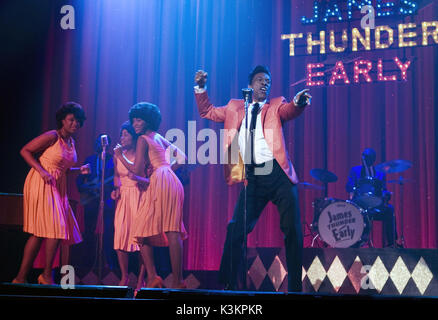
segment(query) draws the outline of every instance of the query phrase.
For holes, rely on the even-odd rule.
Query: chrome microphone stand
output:
[[[248,136],[249,132],[248,127],[248,111],[249,105],[252,100],[252,95],[253,89],[249,88],[243,88],[242,93],[244,98],[245,118],[245,146],[244,165],[245,170],[244,193],[244,203],[243,226],[244,230],[243,231],[244,238],[243,243],[244,268],[244,289],[247,289],[248,286],[247,281],[248,268],[247,245],[247,195],[248,173],[247,162],[248,160],[246,155],[248,155],[248,147],[251,147],[252,142],[253,144],[252,137],[249,146],[247,142],[249,141]],[[251,155],[251,159],[249,163],[252,163],[252,153]]]
[[[99,205],[98,216],[95,233],[98,235],[98,245],[97,252],[98,258],[98,271],[97,269],[98,277],[98,283],[102,285],[103,257],[103,243],[104,221],[104,206],[105,196],[104,189],[105,177],[105,173],[106,149],[108,145],[108,140],[107,135],[102,135],[101,138],[102,151],[101,154],[101,160],[100,193],[100,200]]]

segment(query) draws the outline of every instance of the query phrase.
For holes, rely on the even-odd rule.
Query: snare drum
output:
[[[372,177],[366,177],[359,180],[357,184],[353,190],[353,201],[363,208],[373,208],[379,206],[383,201],[382,195],[383,185],[382,180]]]
[[[322,210],[317,218],[316,227],[320,236],[325,243],[334,248],[348,248],[363,240],[365,237],[365,232],[368,220],[364,218],[364,210],[356,204],[350,201],[337,200],[333,199]]]

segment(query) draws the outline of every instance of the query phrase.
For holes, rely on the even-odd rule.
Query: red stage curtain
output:
[[[240,89],[247,86],[247,75],[256,64],[264,64],[270,67],[272,74],[272,97],[283,95],[290,100],[305,84],[290,85],[305,78],[305,63],[320,61],[332,65],[338,60],[348,61],[360,56],[373,61],[373,72],[378,58],[390,60],[396,57],[412,60],[406,82],[376,82],[369,84],[311,88],[312,104],[299,119],[285,125],[284,129],[289,153],[296,168],[300,180],[318,184],[308,173],[313,168],[325,168],[338,175],[338,181],[329,185],[327,196],[347,200],[344,187],[350,167],[359,164],[362,150],[367,147],[375,148],[378,162],[404,158],[413,162],[413,167],[401,174],[412,181],[405,185],[402,199],[399,185],[391,184],[387,187],[393,194],[391,202],[395,207],[399,234],[401,230],[401,207],[403,211],[404,234],[408,248],[436,248],[438,244],[436,209],[436,130],[437,46],[382,50],[341,55],[289,57],[289,42],[280,40],[283,33],[317,31],[315,26],[304,27],[300,22],[301,15],[310,15],[313,1],[109,1],[103,1],[85,1],[75,5],[76,30],[62,30],[59,26],[59,6],[54,6],[52,27],[46,45],[44,118],[52,120],[54,111],[63,101],[76,100],[85,107],[88,119],[76,139],[81,160],[92,152],[92,142],[99,133],[107,132],[117,141],[120,124],[128,118],[127,112],[134,103],[141,101],[156,103],[162,110],[163,120],[160,133],[176,127],[188,133],[188,121],[196,121],[197,131],[209,127],[218,133],[222,126],[202,119],[198,115],[193,96],[194,72],[201,67],[209,72],[208,90],[212,101],[218,105],[225,105],[230,98],[241,98]],[[186,196],[184,221],[190,236],[185,243],[185,269],[218,270],[228,220],[232,215],[240,186],[227,187],[223,179],[222,166],[217,165],[200,165],[192,172],[190,184],[186,188]],[[249,246],[278,247],[283,245],[278,216],[274,206],[269,204],[249,239]],[[303,226],[312,222],[313,214],[312,201],[322,195],[320,191],[300,190],[300,201]],[[416,22],[438,20],[438,4],[431,2],[412,18],[405,18]],[[325,28],[339,31],[347,25],[328,24]],[[375,242],[379,245],[379,229],[378,225],[375,230]],[[46,120],[45,129],[54,128],[54,122]],[[403,21],[399,18],[387,23],[394,26]],[[305,236],[305,246],[310,244],[311,236]],[[387,179],[398,179],[399,174],[391,174]],[[374,81],[377,73],[371,73]]]

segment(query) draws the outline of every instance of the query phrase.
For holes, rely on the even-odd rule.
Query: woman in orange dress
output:
[[[141,252],[147,272],[147,287],[163,287],[163,280],[157,275],[153,255],[153,246],[169,246],[169,251],[173,277],[171,287],[176,288],[185,288],[182,273],[182,260],[183,248],[182,241],[187,237],[183,222],[183,213],[184,191],[183,186],[174,172],[179,165],[185,162],[186,155],[157,132],[161,119],[160,111],[157,106],[149,103],[142,102],[135,105],[129,110],[129,117],[135,131],[139,135],[138,139],[134,164],[130,164],[122,156],[120,145],[115,148],[115,156],[132,172],[137,175],[142,175],[146,165],[152,166],[152,173],[149,178],[149,185],[140,202],[139,209],[134,222],[133,236],[136,242],[141,245]]]
[[[119,283],[120,286],[127,286],[129,281],[128,276],[128,269],[129,253],[140,251],[140,247],[134,240],[132,233],[134,218],[138,211],[139,201],[144,187],[141,182],[141,178],[134,175],[115,157],[114,160],[114,184],[115,188],[111,195],[116,202],[116,206],[114,224],[114,249],[116,250],[121,272],[121,279]],[[122,157],[131,164],[134,164],[137,136],[131,124],[127,121],[122,126],[120,132],[120,144],[122,148]],[[145,273],[145,268],[140,258],[140,269],[136,288],[140,288],[143,284]]]
[[[68,244],[74,244],[83,240],[76,220],[67,198],[67,173],[71,171],[78,171],[82,174],[89,174],[89,166],[85,165],[79,168],[73,168],[77,158],[74,141],[72,135],[81,127],[86,118],[82,107],[74,102],[67,102],[56,112],[57,129],[46,132],[30,141],[21,149],[20,153],[26,162],[32,167],[26,178],[23,193],[23,209],[24,213],[23,230],[31,235],[26,243],[22,261],[18,274],[12,283],[25,283],[28,274],[37,255],[42,242],[45,238],[45,267],[43,272],[38,278],[38,284],[54,284],[52,273],[52,266],[54,257],[61,240]]]

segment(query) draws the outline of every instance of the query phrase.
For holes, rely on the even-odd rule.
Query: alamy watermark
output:
[[[371,29],[375,29],[375,10],[373,6],[371,5],[366,5],[361,8],[361,13],[364,14],[366,14],[362,17],[361,22],[361,28],[364,29],[368,28]]]
[[[74,29],[75,29],[75,10],[73,6],[71,5],[65,5],[61,7],[60,12],[60,13],[64,15],[62,16],[60,21],[60,25],[63,30]]]
[[[239,131],[236,129],[220,129],[218,138],[217,132],[212,129],[208,128],[201,129],[198,133],[196,127],[196,121],[188,121],[187,140],[186,134],[183,130],[176,128],[171,129],[166,132],[165,138],[172,142],[173,146],[169,146],[166,152],[167,160],[171,163],[175,161],[181,164],[214,164],[235,165],[240,163],[247,164],[251,164],[251,147],[252,143],[251,135],[249,130]],[[259,166],[255,166],[254,171],[254,175],[267,175],[271,173],[273,168],[273,161],[268,161]],[[275,139],[281,139],[281,137],[274,137],[274,129],[264,128],[263,133],[268,148],[272,151],[274,150],[274,143]],[[239,137],[242,133],[245,138],[243,146],[239,146]],[[178,149],[188,157],[178,157]],[[198,147],[199,142],[204,142]]]
[[[63,276],[61,278],[60,284],[62,289],[75,289],[75,270],[73,266],[69,265],[63,265],[61,268],[60,272]]]
[[[361,278],[361,288],[365,290],[374,290],[375,288],[375,287],[370,278],[369,273],[372,267],[371,265],[363,265],[360,272],[360,273],[364,275]]]
[[[60,12],[64,16],[62,16],[60,21],[60,25],[63,30],[75,29],[75,8],[71,5],[62,5]],[[361,20],[361,28],[364,29],[368,28],[373,30],[375,27],[375,8],[371,5],[365,5],[361,7],[361,14],[365,14]]]

